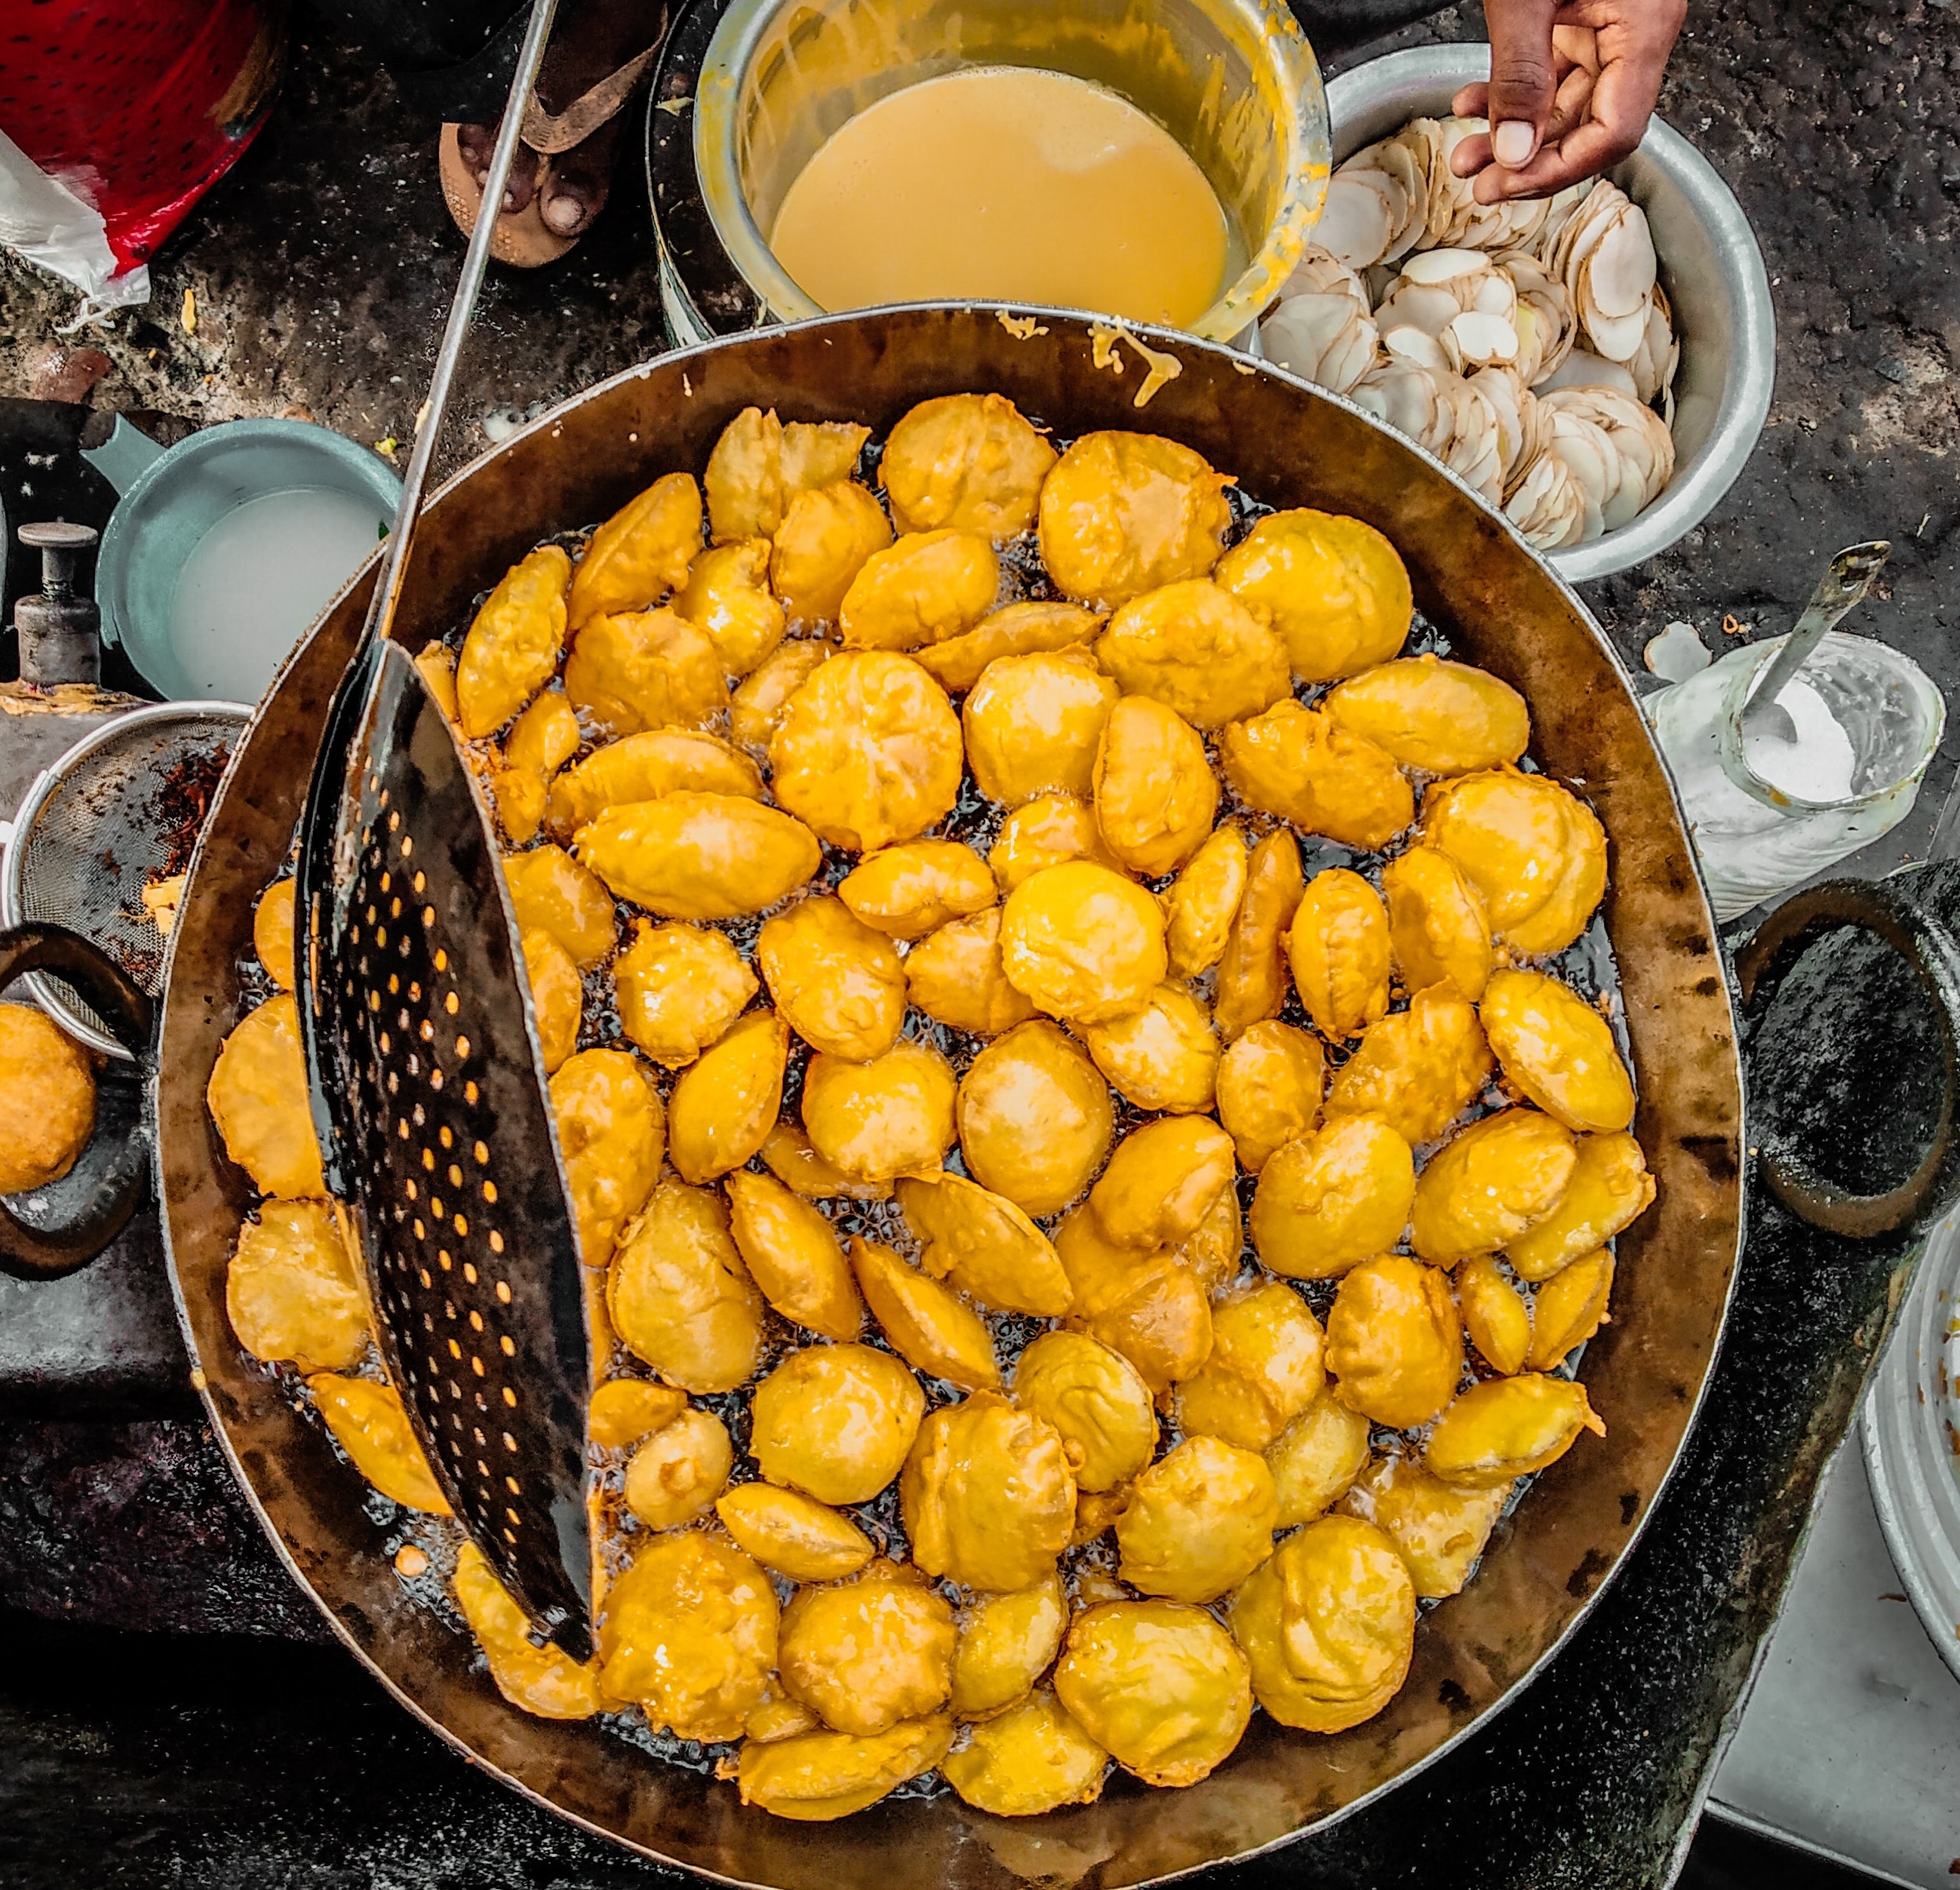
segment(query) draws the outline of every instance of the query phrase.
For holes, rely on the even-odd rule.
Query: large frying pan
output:
[[[1614,656],[1576,599],[1501,523],[1432,461],[1345,403],[1221,349],[1151,333],[1183,367],[1139,414],[1141,366],[1096,368],[1086,321],[1051,313],[1023,340],[991,309],[928,306],[764,330],[632,370],[557,408],[448,484],[417,540],[395,633],[413,649],[467,615],[474,597],[541,537],[602,519],[660,473],[700,467],[724,423],[752,402],[793,418],[852,417],[882,433],[915,401],[948,391],[998,389],[1061,433],[1144,427],[1186,441],[1264,500],[1356,513],[1385,530],[1409,563],[1418,603],[1467,658],[1513,683],[1530,702],[1537,760],[1589,799],[1610,835],[1612,872],[1605,915],[1618,956],[1641,1103],[1636,1129],[1659,1186],[1657,1206],[1622,1239],[1613,1320],[1586,1351],[1583,1375],[1609,1430],[1551,1468],[1493,1539],[1474,1584],[1426,1618],[1408,1683],[1377,1719],[1333,1739],[1289,1732],[1261,1717],[1232,1759],[1197,1788],[1157,1792],[1118,1778],[1099,1803],[1020,1823],[978,1815],[952,1797],[892,1801],[832,1825],[790,1825],[739,1806],[733,1789],[646,1756],[599,1726],[535,1720],[503,1703],[463,1637],[404,1594],[360,1483],[269,1377],[241,1355],[224,1311],[225,1266],[248,1197],[208,1119],[204,1091],[221,1040],[238,1018],[254,898],[285,857],[331,695],[356,640],[371,576],[344,594],[286,669],[240,747],[204,838],[178,922],[154,1061],[158,1174],[174,1290],[201,1388],[218,1434],[280,1551],[347,1644],[404,1704],[473,1760],[554,1811],[651,1855],[746,1883],[809,1890],[875,1883],[889,1890],[1045,1882],[1127,1885],[1252,1852],[1336,1817],[1412,1773],[1517,1695],[1582,1617],[1634,1542],[1683,1445],[1718,1347],[1742,1234],[1742,1101],[1736,1025],[1712,918],[1669,782]]]

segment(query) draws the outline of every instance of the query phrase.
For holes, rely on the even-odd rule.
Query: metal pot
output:
[[[1657,1206],[1622,1238],[1613,1320],[1587,1348],[1583,1376],[1609,1433],[1552,1466],[1493,1537],[1473,1584],[1424,1620],[1408,1682],[1377,1719],[1331,1739],[1294,1734],[1262,1717],[1226,1765],[1191,1790],[1158,1792],[1118,1779],[1099,1802],[1019,1823],[977,1815],[952,1796],[894,1799],[832,1825],[789,1824],[740,1807],[732,1789],[636,1750],[599,1725],[531,1719],[501,1701],[465,1637],[404,1589],[368,1493],[274,1377],[241,1354],[224,1312],[225,1269],[249,1196],[207,1116],[204,1091],[221,1041],[241,1013],[254,898],[285,855],[332,690],[355,643],[369,579],[345,593],[284,672],[237,754],[202,842],[174,932],[159,1035],[147,1058],[156,1118],[157,1173],[176,1303],[212,1424],[281,1554],[344,1642],[399,1700],[474,1762],[557,1813],[648,1855],[742,1882],[808,1890],[875,1883],[905,1890],[1048,1881],[1129,1885],[1256,1852],[1340,1817],[1420,1769],[1513,1699],[1574,1629],[1634,1543],[1682,1449],[1717,1351],[1742,1235],[1745,1138],[1736,1025],[1714,925],[1669,783],[1616,659],[1573,593],[1459,483],[1352,405],[1213,346],[1151,331],[1183,368],[1139,414],[1136,376],[1095,368],[1088,321],[1048,311],[1023,340],[991,309],[923,305],[770,329],[632,369],[543,417],[447,485],[417,540],[396,633],[413,648],[467,617],[483,586],[541,538],[604,517],[659,473],[701,467],[723,424],[751,403],[792,418],[854,417],[881,433],[918,400],[955,390],[998,390],[1066,437],[1102,427],[1150,427],[1191,444],[1267,501],[1353,512],[1388,532],[1409,564],[1418,603],[1463,655],[1520,687],[1532,705],[1536,758],[1589,798],[1610,836],[1612,875],[1603,915],[1616,950],[1641,1106],[1636,1128],[1660,1187]],[[1819,929],[1869,925],[1900,945],[1938,997],[1947,1104],[1936,1145],[1906,1183],[1871,1201],[1835,1194],[1791,1151],[1771,1181],[1806,1217],[1860,1234],[1893,1229],[1936,1211],[1955,1187],[1954,1046],[1960,1041],[1960,946],[1896,887],[1803,895],[1752,948],[1744,988],[1759,1004]]]

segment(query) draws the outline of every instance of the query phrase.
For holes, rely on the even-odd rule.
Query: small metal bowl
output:
[[[1706,159],[1678,132],[1655,118],[1639,151],[1608,174],[1647,214],[1681,350],[1675,387],[1676,470],[1663,494],[1633,521],[1590,543],[1548,554],[1549,562],[1568,582],[1584,582],[1630,569],[1673,545],[1702,521],[1732,485],[1753,450],[1768,413],[1775,371],[1775,323],[1766,269],[1751,228],[1735,197]],[[1327,98],[1336,163],[1419,116],[1446,116],[1457,90],[1488,77],[1488,46],[1469,44],[1415,48],[1367,62],[1329,81]]]

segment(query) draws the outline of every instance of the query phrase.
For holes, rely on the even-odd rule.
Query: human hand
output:
[[[1546,196],[1600,172],[1629,154],[1638,146],[1657,99],[1668,57],[1686,18],[1685,0],[1484,0],[1491,47],[1491,81],[1463,88],[1452,101],[1456,115],[1489,118],[1493,130],[1463,138],[1453,154],[1452,169],[1458,176],[1476,176],[1476,200],[1487,204],[1516,198]]]

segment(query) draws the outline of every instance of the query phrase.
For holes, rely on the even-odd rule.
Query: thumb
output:
[[[1492,54],[1487,114],[1492,128],[1493,154],[1500,167],[1520,169],[1536,154],[1556,98],[1551,34],[1556,0],[1486,0],[1485,11]]]

